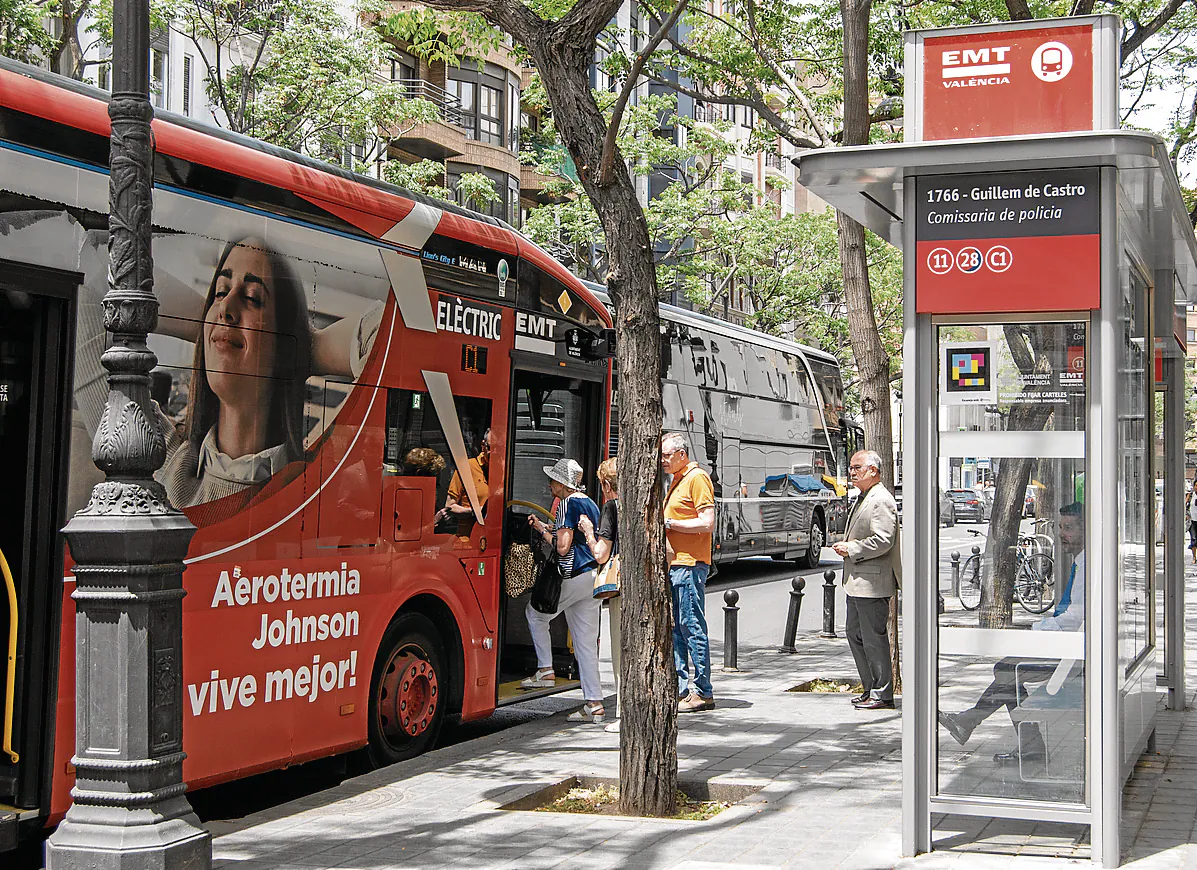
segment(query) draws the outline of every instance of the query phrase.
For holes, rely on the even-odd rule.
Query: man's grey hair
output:
[[[882,460],[880,456],[877,452],[869,450],[863,450],[856,453],[854,457],[859,456],[866,465],[875,469],[879,475],[881,471]]]
[[[661,443],[661,449],[664,451],[679,451],[684,452],[689,455],[688,447],[684,436],[679,433],[670,433],[663,436]]]

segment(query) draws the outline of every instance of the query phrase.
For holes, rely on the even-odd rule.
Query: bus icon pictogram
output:
[[[1054,41],[1044,43],[1036,48],[1031,59],[1031,66],[1033,74],[1042,81],[1052,83],[1064,79],[1069,73],[1073,65],[1073,53],[1064,43]]]

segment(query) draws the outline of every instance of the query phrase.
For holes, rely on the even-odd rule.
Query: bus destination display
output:
[[[488,350],[486,347],[470,344],[462,344],[461,368],[463,372],[479,374],[486,374]]]

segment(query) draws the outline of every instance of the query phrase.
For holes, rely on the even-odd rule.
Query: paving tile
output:
[[[790,696],[783,690],[810,676],[850,674],[853,668],[845,642],[802,637],[801,656],[781,657],[769,650],[740,649],[743,671],[718,675],[718,695],[750,704],[680,721],[679,768],[682,778],[761,781],[769,785],[752,808],[700,823],[502,812],[492,807],[536,782],[549,782],[579,773],[618,776],[618,740],[599,729],[565,729],[562,715],[537,719],[488,737],[446,748],[345,783],[335,789],[240,820],[218,823],[217,870],[389,870],[505,867],[583,870],[771,870],[795,868],[865,870],[898,867],[908,870],[993,870],[1092,866],[1085,828],[937,816],[934,835],[939,850],[916,858],[900,858],[902,776],[900,715],[863,718],[836,699]],[[1157,718],[1157,754],[1141,758],[1125,788],[1122,830],[1125,866],[1141,870],[1197,870],[1197,694],[1188,712],[1162,711]],[[369,815],[337,812],[360,795],[386,788],[402,799]],[[1197,598],[1197,571],[1190,571],[1189,584]],[[1197,671],[1196,644],[1189,667]]]

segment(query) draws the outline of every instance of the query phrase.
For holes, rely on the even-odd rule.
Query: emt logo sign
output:
[[[1116,128],[1116,74],[1103,68],[1104,57],[1117,57],[1117,41],[1103,46],[1103,40],[1115,40],[1117,25],[1114,16],[1089,16],[1049,21],[1013,22],[998,25],[914,32],[907,36],[906,67],[907,141],[961,139]]]

